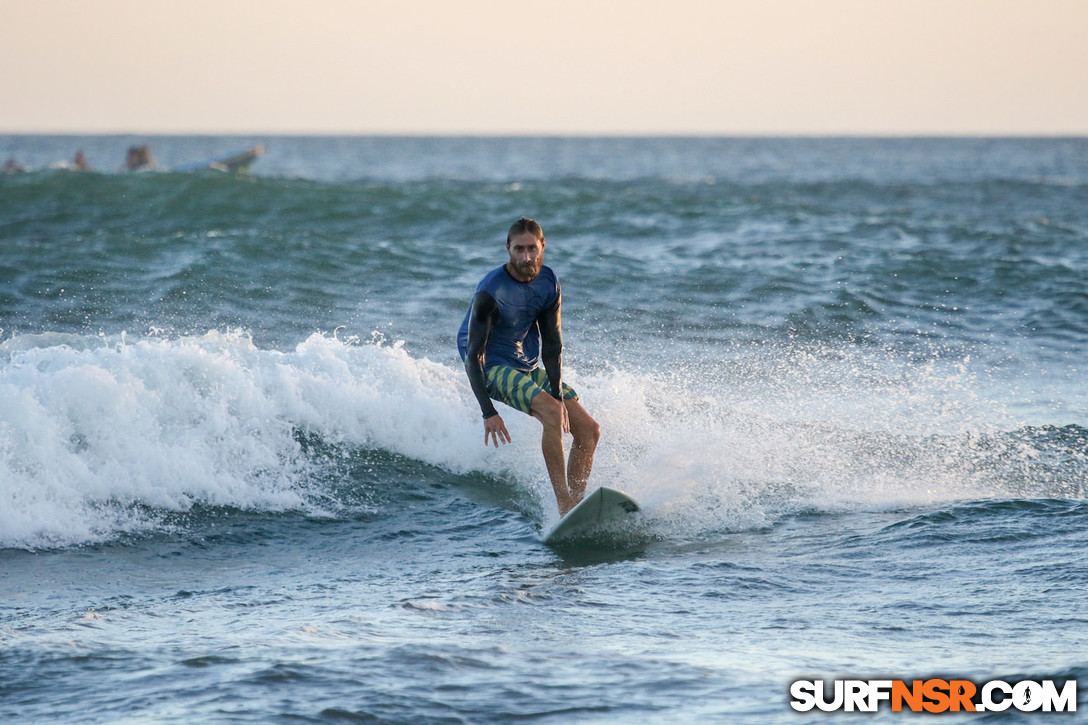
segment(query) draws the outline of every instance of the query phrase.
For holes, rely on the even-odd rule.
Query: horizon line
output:
[[[784,131],[780,132],[758,131],[642,131],[454,131],[326,130],[140,130],[124,129],[102,130],[33,130],[0,128],[0,135],[10,136],[149,137],[270,137],[293,138],[319,137],[456,138],[544,138],[599,139],[708,138],[780,139],[791,138],[820,139],[1013,139],[1039,138],[1060,139],[1088,138],[1088,130],[1078,131]]]

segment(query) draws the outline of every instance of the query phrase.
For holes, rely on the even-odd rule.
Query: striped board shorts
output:
[[[544,367],[538,367],[527,373],[508,367],[498,365],[487,368],[488,392],[490,397],[525,413],[529,413],[532,401],[539,393],[551,393],[551,387]],[[562,383],[563,400],[578,400],[578,395],[571,387]]]

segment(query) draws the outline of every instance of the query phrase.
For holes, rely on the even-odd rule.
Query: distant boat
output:
[[[258,158],[264,154],[264,147],[260,143],[251,148],[227,157],[205,161],[186,164],[176,167],[175,171],[187,172],[200,171],[207,169],[228,173],[244,173]]]

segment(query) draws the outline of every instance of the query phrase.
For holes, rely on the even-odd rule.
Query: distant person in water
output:
[[[76,152],[71,168],[76,171],[89,171],[90,167],[86,160],[83,152],[80,150]]]
[[[155,163],[151,155],[150,149],[148,145],[130,146],[126,154],[125,167],[127,171],[138,171],[154,169]]]
[[[495,399],[538,419],[543,424],[542,451],[561,516],[575,506],[584,496],[601,428],[579,403],[577,393],[562,381],[561,289],[555,273],[543,263],[545,239],[541,226],[530,218],[521,218],[509,229],[506,246],[510,261],[487,274],[479,284],[458,334],[458,346],[473,391],[484,418],[485,442],[498,446],[511,441],[510,433],[491,400]],[[568,462],[564,460],[563,434],[569,432],[574,437]]]

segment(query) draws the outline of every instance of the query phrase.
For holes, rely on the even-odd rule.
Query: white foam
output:
[[[460,474],[474,471],[513,478],[554,518],[554,506],[539,450],[540,425],[526,415],[504,414],[515,443],[497,449],[484,447],[479,413],[461,367],[414,357],[400,344],[359,344],[316,333],[288,352],[258,349],[245,333],[211,333],[178,339],[60,335],[18,336],[0,343],[0,546],[35,548],[109,539],[121,532],[160,527],[163,512],[186,511],[196,503],[273,511],[307,507],[308,465],[294,432],[311,431],[329,443],[378,448]],[[897,366],[863,357],[830,361],[799,354],[771,356],[713,370],[676,368],[667,377],[613,370],[580,377],[574,368],[566,374],[605,431],[591,484],[623,487],[639,498],[665,535],[763,525],[789,508],[882,505],[976,494],[986,487],[970,466],[970,444],[949,443],[979,430],[969,376],[925,366]]]
[[[596,482],[609,481],[637,497],[652,520],[655,532],[671,539],[766,526],[785,514],[798,511],[877,510],[995,494],[1001,483],[979,460],[992,453],[979,441],[998,432],[993,421],[1003,413],[978,397],[974,379],[962,364],[904,364],[882,353],[856,351],[828,356],[797,350],[769,350],[743,362],[724,363],[716,370],[680,363],[667,375],[614,373],[578,384],[584,398],[591,401],[605,432],[594,475]]]
[[[0,344],[0,546],[41,547],[107,539],[119,532],[155,525],[153,510],[185,511],[195,503],[274,510],[304,507],[304,467],[294,429],[309,429],[331,442],[377,447],[459,472],[478,469],[501,472],[511,459],[489,458],[474,434],[478,415],[455,371],[429,361],[414,359],[398,346],[345,344],[330,336],[314,335],[288,353],[258,349],[243,333],[210,332],[200,337],[116,339],[56,335],[17,337]]]

